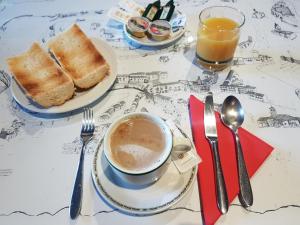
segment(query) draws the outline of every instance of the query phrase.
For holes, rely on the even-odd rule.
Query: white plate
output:
[[[11,88],[11,92],[15,100],[22,106],[26,109],[33,112],[46,113],[63,113],[75,110],[88,105],[96,100],[105,94],[110,88],[113,84],[116,78],[117,74],[117,61],[116,56],[113,49],[109,45],[103,41],[99,39],[93,38],[92,41],[97,49],[99,50],[105,59],[108,63],[110,67],[110,71],[109,75],[104,78],[102,82],[99,83],[95,86],[85,91],[81,92],[75,92],[76,95],[71,99],[67,101],[62,105],[58,106],[54,106],[49,108],[44,108],[35,103],[29,98],[25,94],[14,79],[12,79]]]
[[[141,187],[128,184],[118,178],[111,169],[103,153],[103,144],[96,151],[94,156],[92,168],[92,176],[95,187],[97,191],[108,204],[124,213],[143,216],[144,215],[152,215],[166,210],[175,204],[185,196],[191,188],[197,173],[197,167],[192,168],[191,170],[183,174],[179,174],[173,163],[170,164],[166,172],[158,181],[151,185]]]
[[[146,36],[142,38],[138,38],[134,36],[129,33],[128,32],[126,28],[126,24],[124,24],[123,29],[123,30],[125,34],[128,38],[130,40],[137,44],[145,46],[154,47],[162,46],[170,44],[176,41],[180,38],[181,38],[185,31],[185,27],[180,28],[175,32],[171,32],[170,37],[167,39],[162,41],[158,41],[152,40],[153,39],[147,37],[147,34]],[[177,13],[181,15],[182,13],[178,11],[176,11],[174,16],[172,17],[176,17]]]

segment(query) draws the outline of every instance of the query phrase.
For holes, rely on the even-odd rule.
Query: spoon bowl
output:
[[[235,137],[236,148],[237,154],[238,177],[240,190],[239,195],[239,199],[243,207],[247,208],[253,204],[253,197],[251,185],[244,159],[242,148],[239,137],[238,133],[238,129],[242,124],[244,120],[244,111],[239,101],[236,97],[232,96],[228,96],[224,101],[222,105],[221,114],[221,119],[224,124],[231,129]]]
[[[241,104],[237,98],[233,96],[228,96],[224,101],[222,106],[221,113],[221,118],[224,124],[234,131],[235,133],[237,130],[242,124],[244,120],[244,111],[241,105]]]

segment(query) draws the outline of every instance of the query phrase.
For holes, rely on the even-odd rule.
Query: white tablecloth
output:
[[[107,13],[110,8],[117,5],[117,1],[99,1],[15,0],[9,1],[1,0],[0,5],[0,189],[0,224],[179,224],[189,225],[202,223],[197,182],[195,182],[191,191],[185,198],[168,211],[154,216],[134,217],[117,212],[99,198],[92,183],[90,172],[93,153],[107,126],[117,117],[127,112],[148,111],[173,120],[191,136],[187,104],[190,93],[203,100],[208,90],[213,91],[216,104],[221,104],[227,95],[233,94],[239,98],[246,111],[246,116],[243,127],[274,146],[275,150],[251,180],[254,196],[254,205],[247,210],[242,209],[237,198],[230,207],[229,212],[218,220],[217,224],[298,224],[300,208],[300,156],[299,145],[300,115],[300,44],[299,40],[300,12],[300,2],[296,0],[283,1],[217,0],[190,0],[176,1],[176,7],[187,15],[187,28],[184,36],[175,44],[163,49],[150,49],[134,45],[125,39],[121,26],[108,18]],[[14,100],[10,91],[9,72],[4,59],[22,53],[35,41],[44,46],[47,41],[67,28],[74,23],[78,23],[89,36],[100,38],[113,47],[117,56],[118,64],[118,82],[104,98],[92,104],[96,118],[96,137],[86,151],[85,168],[84,194],[82,214],[77,221],[70,221],[68,208],[81,146],[79,136],[81,124],[81,109],[62,115],[45,115],[26,112]],[[195,37],[199,13],[202,9],[212,5],[228,5],[239,9],[245,13],[246,18],[230,77],[228,69],[214,74],[202,71],[194,62],[195,50]],[[139,1],[143,6],[147,3]]]

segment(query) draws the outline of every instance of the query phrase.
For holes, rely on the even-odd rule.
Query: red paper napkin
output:
[[[209,143],[205,137],[204,124],[204,104],[194,96],[190,96],[189,106],[190,108],[190,116],[194,142],[198,153],[202,159],[202,161],[199,165],[198,170],[198,182],[203,220],[206,225],[214,224],[221,215],[217,207],[217,202],[215,192],[215,184],[212,153]],[[218,139],[218,143],[221,162],[229,200],[231,203],[237,195],[239,191],[237,168],[235,144],[232,132],[221,122],[219,113],[215,113],[217,125]],[[240,139],[244,155],[247,170],[250,177],[254,174],[274,148],[248,132],[244,129],[240,128],[239,131]],[[255,204],[255,192],[253,192],[254,200],[254,206]]]

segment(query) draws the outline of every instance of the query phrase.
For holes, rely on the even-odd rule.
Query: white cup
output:
[[[171,154],[173,147],[173,137],[169,127],[161,118],[152,114],[148,113],[131,113],[123,116],[118,119],[112,123],[108,129],[104,138],[104,154],[110,165],[113,171],[122,179],[126,182],[133,184],[142,185],[148,184],[152,183],[156,181],[164,174],[168,167],[171,161]],[[135,117],[143,117],[149,119],[161,129],[163,136],[165,145],[163,150],[161,152],[159,159],[148,166],[140,170],[130,170],[123,167],[119,164],[115,162],[113,158],[111,149],[110,142],[111,135],[116,128],[123,122],[129,119]]]

